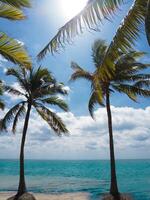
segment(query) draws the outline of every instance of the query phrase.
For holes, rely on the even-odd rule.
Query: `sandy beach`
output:
[[[34,196],[35,196],[37,200],[89,200],[89,198],[87,197],[89,197],[87,193],[64,193],[66,194],[55,195],[51,194],[53,195],[49,194],[34,194]],[[0,200],[5,200],[10,197],[14,195],[14,193],[0,193]]]

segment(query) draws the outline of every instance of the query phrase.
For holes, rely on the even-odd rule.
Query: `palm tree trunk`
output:
[[[25,181],[24,168],[24,148],[25,144],[26,136],[28,126],[29,118],[31,109],[31,105],[32,104],[28,103],[28,106],[26,115],[24,123],[23,132],[21,144],[20,157],[20,176],[18,190],[16,197],[16,199],[26,192],[26,185]]]
[[[108,120],[109,136],[110,152],[110,163],[111,173],[111,177],[110,194],[113,195],[115,198],[115,200],[119,200],[120,199],[119,197],[119,193],[117,183],[116,171],[115,160],[114,147],[113,136],[112,123],[112,119],[110,105],[110,101],[109,92],[107,89],[106,96],[106,104],[107,112]]]

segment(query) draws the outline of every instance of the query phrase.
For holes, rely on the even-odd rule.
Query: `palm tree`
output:
[[[22,67],[17,68],[19,69],[14,69],[12,68],[7,71],[7,75],[15,77],[17,81],[22,89],[22,91],[19,90],[10,86],[5,86],[5,90],[11,94],[24,97],[24,99],[18,103],[9,110],[1,121],[1,131],[6,130],[9,123],[13,120],[12,130],[15,134],[16,130],[16,127],[20,118],[25,115],[22,137],[20,155],[20,177],[18,191],[17,196],[16,194],[15,199],[17,199],[27,191],[26,188],[24,170],[24,149],[29,120],[32,107],[34,107],[37,112],[42,118],[42,119],[46,121],[52,130],[58,135],[69,133],[61,118],[54,112],[47,108],[48,105],[55,105],[64,111],[68,111],[68,106],[64,101],[57,97],[57,93],[58,94],[66,95],[67,93],[62,83],[58,83],[53,77],[51,73],[45,68],[40,67],[36,70],[31,69],[29,71]]]
[[[1,55],[6,59],[16,64],[20,64],[28,68],[32,67],[31,66],[31,61],[29,57],[27,52],[23,46],[20,42],[10,37],[5,33],[1,31],[0,32],[0,55]],[[30,1],[28,0],[0,0],[0,17],[3,18],[11,20],[20,20],[25,19],[25,16],[22,10],[23,7],[30,7]]]
[[[120,5],[124,3],[124,0],[88,0],[87,4],[83,10],[79,14],[74,17],[63,26],[59,30],[56,34],[52,39],[44,48],[38,55],[38,59],[43,59],[48,52],[53,53],[59,51],[59,49],[65,47],[66,43],[70,43],[74,37],[82,33],[83,33],[84,29],[96,30],[97,25],[105,19],[112,20],[112,17]],[[117,58],[119,56],[120,50],[126,54],[134,44],[138,37],[141,30],[142,25],[145,25],[146,33],[150,45],[150,0],[135,0],[129,11],[123,21],[120,25],[115,35],[110,44],[109,48],[107,48],[107,53],[104,58],[100,70],[104,67],[105,75],[109,71],[113,69],[114,65],[114,62]]]
[[[95,71],[92,73],[86,71],[77,64],[73,62],[71,66],[73,67],[74,72],[71,77],[71,80],[74,81],[78,79],[84,79],[88,80],[91,84],[91,94],[88,105],[89,111],[92,117],[94,117],[93,114],[94,107],[97,103],[102,106],[105,106],[107,111],[108,123],[109,134],[110,156],[111,179],[110,190],[110,195],[114,196],[115,200],[120,198],[117,181],[115,162],[114,145],[113,136],[112,117],[110,105],[110,101],[111,93],[117,92],[126,94],[129,98],[135,101],[138,94],[145,97],[150,96],[150,92],[147,87],[149,87],[150,81],[149,82],[150,75],[146,74],[139,73],[142,69],[146,69],[149,65],[138,62],[137,59],[145,54],[142,52],[131,51],[127,54],[121,53],[120,51],[120,55],[115,62],[115,70],[111,77],[106,79],[100,79],[98,85],[99,83],[100,92],[96,90],[95,85],[95,77],[98,72],[98,70],[102,63],[108,48],[105,41],[99,40],[94,43],[92,50],[92,54],[93,62],[95,66]]]

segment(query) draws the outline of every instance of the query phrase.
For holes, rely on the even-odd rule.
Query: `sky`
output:
[[[87,107],[90,93],[90,85],[85,81],[80,81],[73,83],[69,83],[69,78],[72,72],[70,65],[71,61],[75,61],[81,66],[90,71],[94,69],[91,56],[91,46],[96,39],[105,39],[109,45],[118,27],[133,2],[132,0],[127,1],[117,12],[111,22],[104,21],[103,25],[99,25],[101,32],[90,32],[85,30],[83,34],[75,37],[72,45],[66,45],[66,49],[53,56],[49,54],[38,64],[35,57],[56,33],[58,29],[82,8],[86,4],[86,0],[70,1],[72,0],[32,0],[32,8],[23,10],[27,16],[27,20],[14,22],[1,19],[1,30],[5,31],[10,36],[20,41],[27,49],[33,61],[35,67],[41,65],[48,68],[60,82],[64,82],[70,94],[64,99],[68,102],[70,110],[68,114],[56,109],[56,112],[61,116],[70,132],[70,136],[57,137],[41,119],[34,110],[31,115],[26,144],[25,152],[28,159],[109,159],[109,144],[106,112],[105,108],[101,108],[97,107],[95,111],[95,122],[89,115]],[[150,108],[149,99],[140,98],[137,104],[128,99],[125,95],[114,94],[111,98],[115,146],[116,158],[121,159],[146,158],[150,158],[150,125],[149,121],[150,117]],[[9,131],[0,135],[0,158],[18,158],[19,154],[20,142],[23,122],[23,118],[19,123],[17,132],[15,136]],[[18,88],[18,84],[13,80],[5,76],[6,69],[15,65],[0,57],[0,77],[6,82]],[[143,31],[140,35],[140,37],[136,43],[135,49],[149,52],[149,48]],[[0,113],[0,117],[3,117],[7,110],[19,100],[15,96],[11,96],[6,93],[4,97],[6,104],[6,110]],[[149,55],[142,60],[149,63]],[[79,6],[79,1],[82,4]],[[67,12],[68,9],[72,12]]]

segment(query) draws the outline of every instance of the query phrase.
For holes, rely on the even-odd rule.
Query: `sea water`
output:
[[[86,192],[90,194],[90,199],[95,200],[100,199],[101,195],[109,191],[110,181],[110,174],[109,161],[104,160],[78,161],[57,161],[35,160],[25,160],[25,170],[26,180],[28,191],[39,193],[54,193],[77,192]],[[135,200],[150,200],[150,160],[117,160],[117,172],[118,184],[120,192],[128,193],[132,195]],[[19,164],[17,160],[0,160],[0,191],[16,191],[18,183]]]

